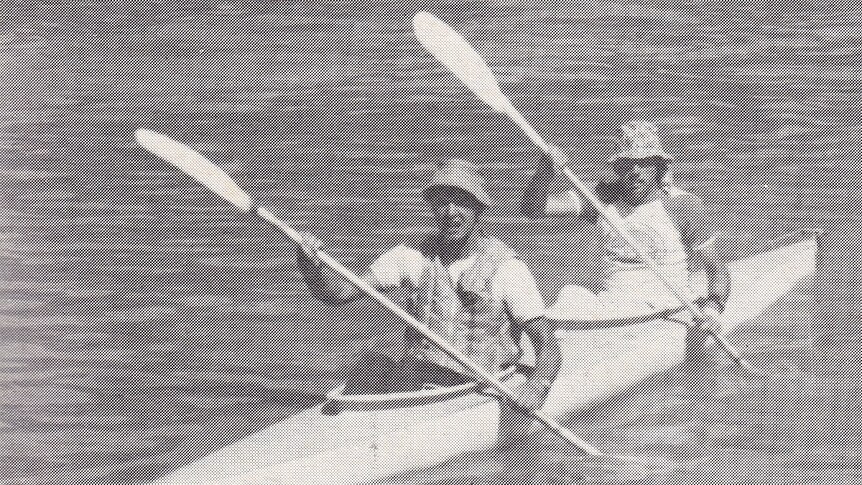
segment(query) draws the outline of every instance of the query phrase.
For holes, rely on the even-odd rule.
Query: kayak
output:
[[[429,467],[466,452],[494,448],[501,434],[501,415],[499,401],[479,384],[450,389],[422,389],[428,399],[403,394],[356,398],[336,414],[321,412],[325,403],[309,408],[248,436],[176,470],[155,482],[159,484],[205,483],[214,484],[300,484],[363,483],[382,479],[417,468]],[[557,420],[565,418],[625,391],[645,379],[683,361],[686,330],[679,320],[686,315],[665,313],[599,322],[580,322],[557,331],[562,353],[562,366],[541,410]],[[725,334],[764,313],[769,307],[815,272],[818,250],[816,231],[800,231],[799,241],[729,263],[733,290],[721,319]],[[507,371],[504,383],[511,388],[524,380],[522,373]],[[329,398],[351,400],[337,389],[329,394]],[[534,423],[536,432],[542,427]]]

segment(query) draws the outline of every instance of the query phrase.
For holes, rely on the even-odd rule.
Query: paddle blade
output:
[[[240,188],[230,176],[202,155],[189,147],[168,137],[150,130],[141,128],[135,131],[135,138],[140,145],[153,154],[175,166],[215,193],[245,212],[250,211],[252,204],[251,199],[245,191]]]
[[[415,35],[424,48],[445,66],[472,91],[482,100],[498,112],[505,113],[510,109],[511,104],[509,100],[501,91],[493,73],[479,53],[458,33],[448,25],[432,14],[421,10],[413,17],[413,26]]]

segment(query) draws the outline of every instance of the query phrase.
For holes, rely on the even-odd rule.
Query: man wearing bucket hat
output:
[[[532,341],[536,356],[535,370],[517,392],[519,405],[531,409],[540,406],[560,366],[560,349],[544,318],[545,306],[532,274],[511,248],[499,240],[482,235],[478,228],[483,211],[493,203],[474,164],[458,159],[448,161],[438,167],[422,194],[433,212],[437,230],[413,244],[401,244],[379,255],[362,278],[376,289],[383,291],[401,287],[409,291],[407,310],[473,361],[493,373],[518,361],[521,351],[518,343],[523,330]],[[454,385],[468,381],[467,370],[409,328],[405,335],[405,353],[395,357],[372,352],[363,356],[347,381],[345,393],[389,392],[417,390],[425,383]],[[322,243],[307,233],[298,251],[298,264],[313,295],[325,302],[336,306],[362,296],[357,288],[321,264],[315,255]]]
[[[706,330],[719,331],[718,316],[723,309],[730,293],[730,276],[726,265],[718,259],[715,247],[715,232],[700,198],[673,186],[668,166],[674,158],[663,150],[655,125],[646,121],[634,120],[621,127],[624,138],[630,146],[608,160],[616,179],[600,182],[595,189],[597,197],[604,203],[611,216],[621,220],[628,232],[656,265],[666,279],[702,307],[707,317],[690,330],[687,341],[687,358],[708,361],[717,357],[713,343]],[[550,185],[554,178],[568,163],[565,153],[555,147],[550,157],[543,157],[525,191],[521,211],[530,218],[546,216],[577,216],[599,224],[603,240],[604,271],[601,291],[595,293],[576,285],[565,286],[546,313],[550,320],[609,319],[639,313],[646,314],[680,306],[678,301],[632,249],[581,195],[572,190],[550,195]],[[690,277],[700,268],[706,276],[705,288],[697,288]]]

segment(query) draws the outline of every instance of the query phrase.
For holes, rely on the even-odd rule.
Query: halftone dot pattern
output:
[[[527,221],[518,212],[520,197],[540,153],[511,121],[482,103],[417,43],[409,21],[418,9],[432,12],[463,35],[487,61],[506,95],[541,135],[567,152],[575,172],[591,184],[604,176],[622,124],[636,117],[657,124],[677,185],[701,197],[718,226],[721,257],[733,261],[789,241],[773,239],[800,228],[823,227],[817,275],[729,336],[742,354],[774,377],[755,380],[724,369],[672,368],[642,381],[632,389],[565,417],[564,425],[609,454],[654,457],[650,464],[624,458],[582,459],[546,432],[521,439],[511,448],[460,453],[447,462],[380,477],[388,483],[482,484],[607,483],[856,483],[859,475],[859,167],[859,7],[851,4],[686,2],[605,3],[552,0],[545,2],[270,2],[94,3],[65,3],[13,1],[0,19],[0,484],[135,483],[151,481],[320,403],[360,353],[372,348],[396,352],[405,325],[366,301],[331,309],[312,299],[296,269],[294,244],[258,218],[238,211],[134,143],[133,131],[144,126],[186,143],[219,165],[260,204],[285,221],[319,236],[334,258],[359,271],[392,245],[414,240],[434,224],[419,195],[437,162],[454,156],[478,164],[498,204],[485,213],[484,230],[512,245],[534,273],[547,303],[570,282],[596,288],[600,277],[595,227],[569,219]],[[339,468],[337,456],[330,465],[278,477],[282,483],[303,483]],[[356,422],[367,430],[392,424],[369,414]],[[405,449],[421,450],[431,433],[404,440]],[[312,437],[299,433],[281,437],[285,449]],[[372,455],[393,452],[371,438]]]

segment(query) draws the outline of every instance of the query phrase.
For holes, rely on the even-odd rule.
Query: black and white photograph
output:
[[[241,485],[849,484],[862,482],[862,216],[862,7],[852,2],[545,0],[165,1],[4,0],[0,9],[0,485],[74,484]]]

